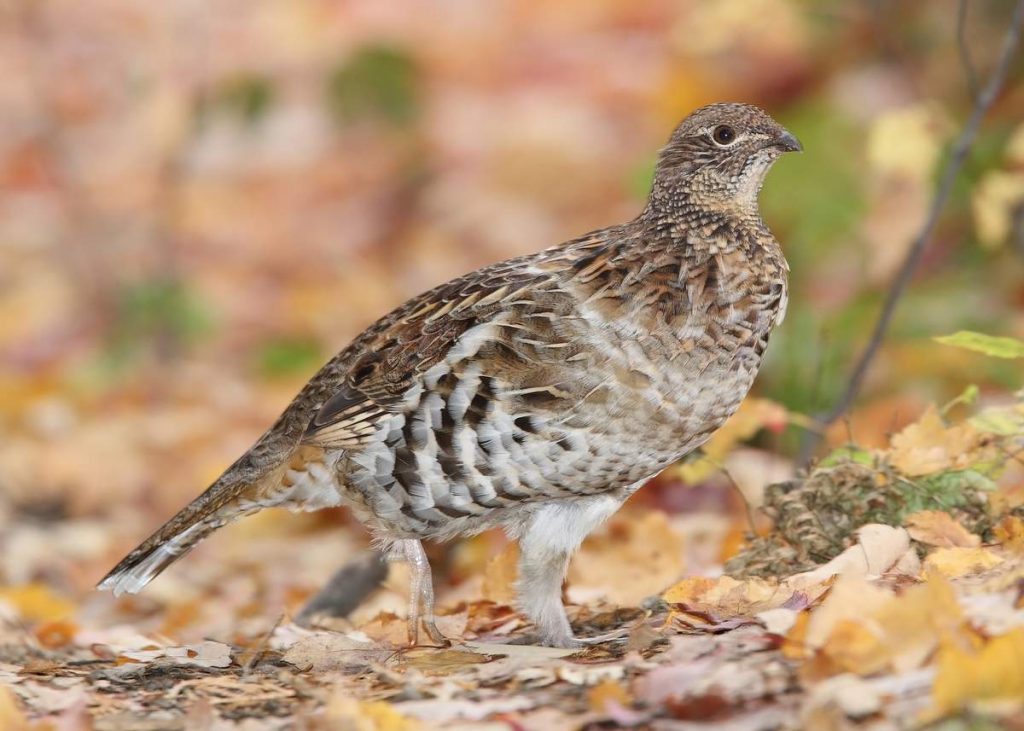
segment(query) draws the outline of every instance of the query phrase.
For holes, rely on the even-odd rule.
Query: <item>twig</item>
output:
[[[967,43],[966,35],[968,0],[959,0],[956,33],[957,47],[972,102],[977,102],[979,93],[977,75],[971,56],[969,47]]]
[[[845,390],[832,409],[818,418],[823,428],[833,423],[847,411],[859,393],[868,370],[889,328],[895,309],[931,239],[940,214],[950,196],[957,177],[973,145],[983,119],[1003,87],[1011,63],[1019,46],[1024,15],[1024,0],[1017,1],[1004,41],[999,59],[985,86],[975,98],[971,115],[955,142],[928,211],[924,224],[912,244],[886,296],[884,304],[867,345],[857,361]],[[811,433],[804,444],[800,458],[801,464],[806,464],[821,439]]]

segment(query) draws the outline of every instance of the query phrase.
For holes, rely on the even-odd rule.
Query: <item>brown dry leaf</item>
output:
[[[492,662],[496,656],[448,648],[439,649],[434,647],[416,647],[405,651],[402,655],[403,664],[414,667],[428,675],[449,674],[465,669],[469,666]]]
[[[39,583],[33,583],[19,586],[0,588],[0,602],[6,602],[13,606],[22,618],[29,621],[38,621],[49,622],[65,619],[74,613],[75,605],[69,601],[57,595],[46,585]]]
[[[981,545],[980,537],[971,533],[948,513],[944,511],[929,510],[917,512],[908,516],[904,522],[911,538],[925,544],[941,547],[976,547]]]
[[[996,700],[1014,701],[1019,706],[1024,698],[1024,639],[1024,628],[1018,628],[990,640],[978,651],[966,649],[959,643],[943,641],[937,661],[938,670],[933,689],[933,697],[937,716],[968,707],[979,701]]]
[[[408,641],[408,625],[406,619],[391,612],[381,611],[374,618],[359,626],[359,629],[376,642],[384,643],[394,646],[404,646]]]
[[[501,552],[488,561],[484,575],[482,587],[482,596],[486,600],[505,605],[512,605],[516,599],[515,586],[519,556],[519,551],[517,543],[509,542]]]
[[[995,537],[1003,546],[1003,547],[1016,553],[1024,553],[1024,520],[1016,516],[1006,516],[995,526],[994,531]]]
[[[951,547],[937,549],[927,556],[924,562],[925,573],[936,572],[948,578],[956,578],[970,574],[979,573],[1002,563],[1004,559],[988,549],[977,547]]]
[[[601,682],[589,689],[587,693],[587,699],[591,710],[600,713],[608,713],[610,704],[616,704],[622,707],[628,707],[632,705],[632,699],[628,690],[618,683],[609,679]]]
[[[160,659],[170,659],[177,664],[204,667],[222,668],[230,666],[232,662],[230,653],[231,649],[228,645],[215,641],[207,640],[199,644],[176,647],[167,647],[148,650],[128,650],[122,651],[121,656],[130,660],[140,662],[150,662]]]
[[[977,451],[982,440],[981,433],[968,423],[946,426],[935,406],[931,405],[917,422],[909,425],[892,438],[889,456],[892,465],[901,472],[909,476],[923,476],[946,470],[965,469],[983,457]]]

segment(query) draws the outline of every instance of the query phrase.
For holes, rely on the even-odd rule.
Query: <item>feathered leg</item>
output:
[[[535,510],[525,528],[519,536],[520,554],[517,590],[520,609],[536,625],[542,644],[557,647],[573,648],[588,643],[573,635],[561,598],[561,589],[571,557],[586,536],[619,508],[624,498],[616,495],[604,495],[541,505]]]

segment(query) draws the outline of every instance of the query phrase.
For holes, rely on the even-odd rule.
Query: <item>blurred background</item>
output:
[[[800,138],[807,152],[779,162],[762,193],[762,210],[792,263],[789,317],[774,339],[751,406],[718,455],[748,495],[791,473],[806,419],[835,403],[875,320],[884,292],[923,221],[938,170],[998,52],[1011,8],[1005,1],[966,2],[967,18],[958,27],[959,2],[760,0],[435,0],[281,0],[151,3],[108,0],[14,0],[0,8],[0,576],[29,618],[128,619],[173,635],[255,631],[305,601],[366,539],[340,512],[296,517],[267,513],[212,539],[139,598],[114,602],[89,590],[114,561],[208,484],[264,430],[318,366],[371,322],[411,296],[458,274],[633,217],[643,206],[657,150],[680,119],[705,102],[732,100],[760,104]],[[961,328],[1024,336],[1024,93],[1020,58],[985,124],[857,407],[827,435],[830,443],[878,444],[933,402],[943,403],[974,382],[992,399],[1020,387],[1019,367],[940,346],[931,339]],[[670,584],[683,571],[711,571],[743,535],[742,508],[719,472],[679,468],[636,497],[647,508],[614,522],[573,568],[577,597],[635,601]],[[471,581],[501,548],[499,537],[486,536],[460,544],[441,560],[440,578],[457,598],[482,590]],[[648,569],[630,595],[608,597],[608,582],[610,553]],[[962,48],[969,47],[978,80],[966,73]],[[657,541],[663,566],[646,553]],[[201,597],[221,597],[213,611]]]

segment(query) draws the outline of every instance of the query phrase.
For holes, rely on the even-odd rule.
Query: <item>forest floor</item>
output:
[[[891,438],[885,449],[840,449],[803,477],[768,487],[753,528],[707,511],[673,515],[648,505],[629,506],[589,539],[573,564],[566,594],[576,633],[584,637],[617,631],[623,636],[576,652],[533,646],[530,626],[512,609],[516,548],[488,535],[433,556],[441,567],[439,624],[451,646],[406,648],[402,570],[392,570],[380,588],[372,586],[384,569],[334,519],[269,514],[213,540],[137,597],[114,598],[88,591],[77,601],[36,580],[0,591],[0,729],[127,731],[146,729],[536,729],[636,727],[661,729],[892,728],[1019,728],[1024,721],[1024,467],[1018,458],[1024,404],[1010,402],[949,421],[935,408]],[[54,524],[38,513],[8,522],[6,549],[25,561],[49,562],[52,572],[67,571],[102,533],[135,532],[87,519]],[[317,612],[301,611],[317,595],[302,566],[362,555],[326,585]],[[365,596],[346,619],[337,615]]]

